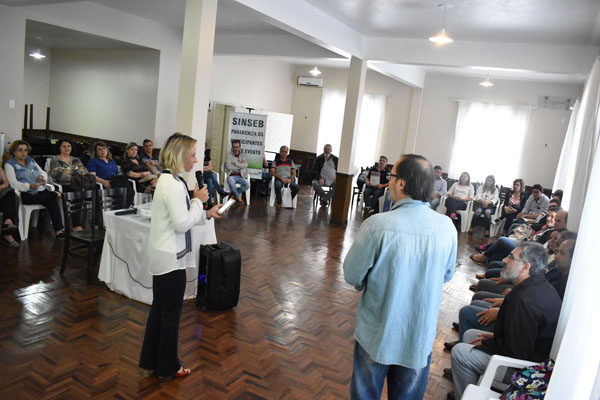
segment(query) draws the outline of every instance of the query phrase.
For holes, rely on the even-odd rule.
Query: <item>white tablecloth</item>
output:
[[[135,300],[148,304],[152,303],[152,276],[147,269],[148,262],[147,247],[150,230],[150,220],[144,216],[132,215],[116,216],[114,211],[104,212],[104,221],[106,228],[106,232],[98,275],[99,280],[105,282],[110,289]],[[195,297],[196,294],[200,244],[213,244],[217,242],[214,226],[214,220],[210,219],[207,224],[192,227],[192,247],[196,262],[196,267],[186,269],[187,280],[185,298]]]

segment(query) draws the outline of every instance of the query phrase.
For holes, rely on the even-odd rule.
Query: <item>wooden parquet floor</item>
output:
[[[47,221],[31,231],[29,240],[16,250],[1,246],[0,253],[0,399],[319,399],[348,398],[352,364],[354,321],[359,294],[343,280],[342,262],[362,221],[360,213],[353,209],[348,225],[329,224],[327,208],[312,208],[310,188],[302,187],[296,210],[269,208],[265,197],[253,198],[251,207],[238,207],[216,224],[218,240],[232,242],[241,249],[243,259],[240,303],[233,311],[201,313],[190,300],[185,302],[180,327],[180,359],[193,372],[188,378],[159,383],[157,378],[143,378],[137,366],[149,306],[112,292],[101,283],[87,286],[84,264],[69,269],[62,278],[58,273],[63,243],[54,239]],[[471,297],[468,287],[480,269],[468,260],[472,245],[481,240],[461,233],[458,266],[454,279],[445,285],[431,367],[425,399],[445,399],[453,384],[442,377],[442,369],[450,365],[449,353],[443,351],[443,342],[457,337],[450,327],[460,309]]]

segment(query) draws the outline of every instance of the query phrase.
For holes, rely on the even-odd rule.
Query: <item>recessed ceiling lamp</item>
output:
[[[42,54],[38,51],[35,51],[29,54],[29,55],[34,58],[38,60],[45,58],[46,56]]]
[[[316,66],[311,70],[308,72],[314,76],[318,76],[321,75],[321,71],[319,70],[317,66]]]
[[[443,21],[442,25],[443,27],[441,31],[441,32],[436,35],[429,38],[429,40],[439,46],[442,46],[453,42],[453,38],[449,37],[445,30],[445,26],[446,8],[451,7],[453,7],[451,5],[439,4],[438,7],[443,7],[444,11],[443,12]]]
[[[494,85],[494,83],[490,81],[489,76],[489,70],[488,73],[486,80],[480,82],[479,85],[484,87],[486,88],[495,86]]]

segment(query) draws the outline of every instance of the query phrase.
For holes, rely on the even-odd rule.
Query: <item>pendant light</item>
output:
[[[318,76],[321,75],[321,72],[315,64],[315,67],[311,70],[308,72],[314,76]]]
[[[479,85],[484,87],[486,88],[493,87],[494,85],[494,83],[490,81],[489,76],[489,70],[487,76],[486,80],[479,82]]]
[[[443,20],[442,27],[443,27],[440,33],[429,38],[429,40],[439,46],[442,46],[453,42],[453,39],[446,33],[445,26],[446,8],[451,6],[443,4],[439,4],[438,7],[443,7],[444,11],[443,12]]]

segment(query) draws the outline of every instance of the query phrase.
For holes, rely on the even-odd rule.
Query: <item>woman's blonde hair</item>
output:
[[[198,141],[189,136],[179,133],[173,133],[167,140],[160,152],[160,165],[169,170],[173,174],[179,174],[183,169],[183,161],[185,157],[191,154]]]
[[[92,157],[95,158],[100,158],[98,157],[97,148],[99,147],[103,147],[107,149],[107,159],[110,160],[112,159],[112,155],[110,150],[106,143],[102,141],[96,141],[93,145]]]

